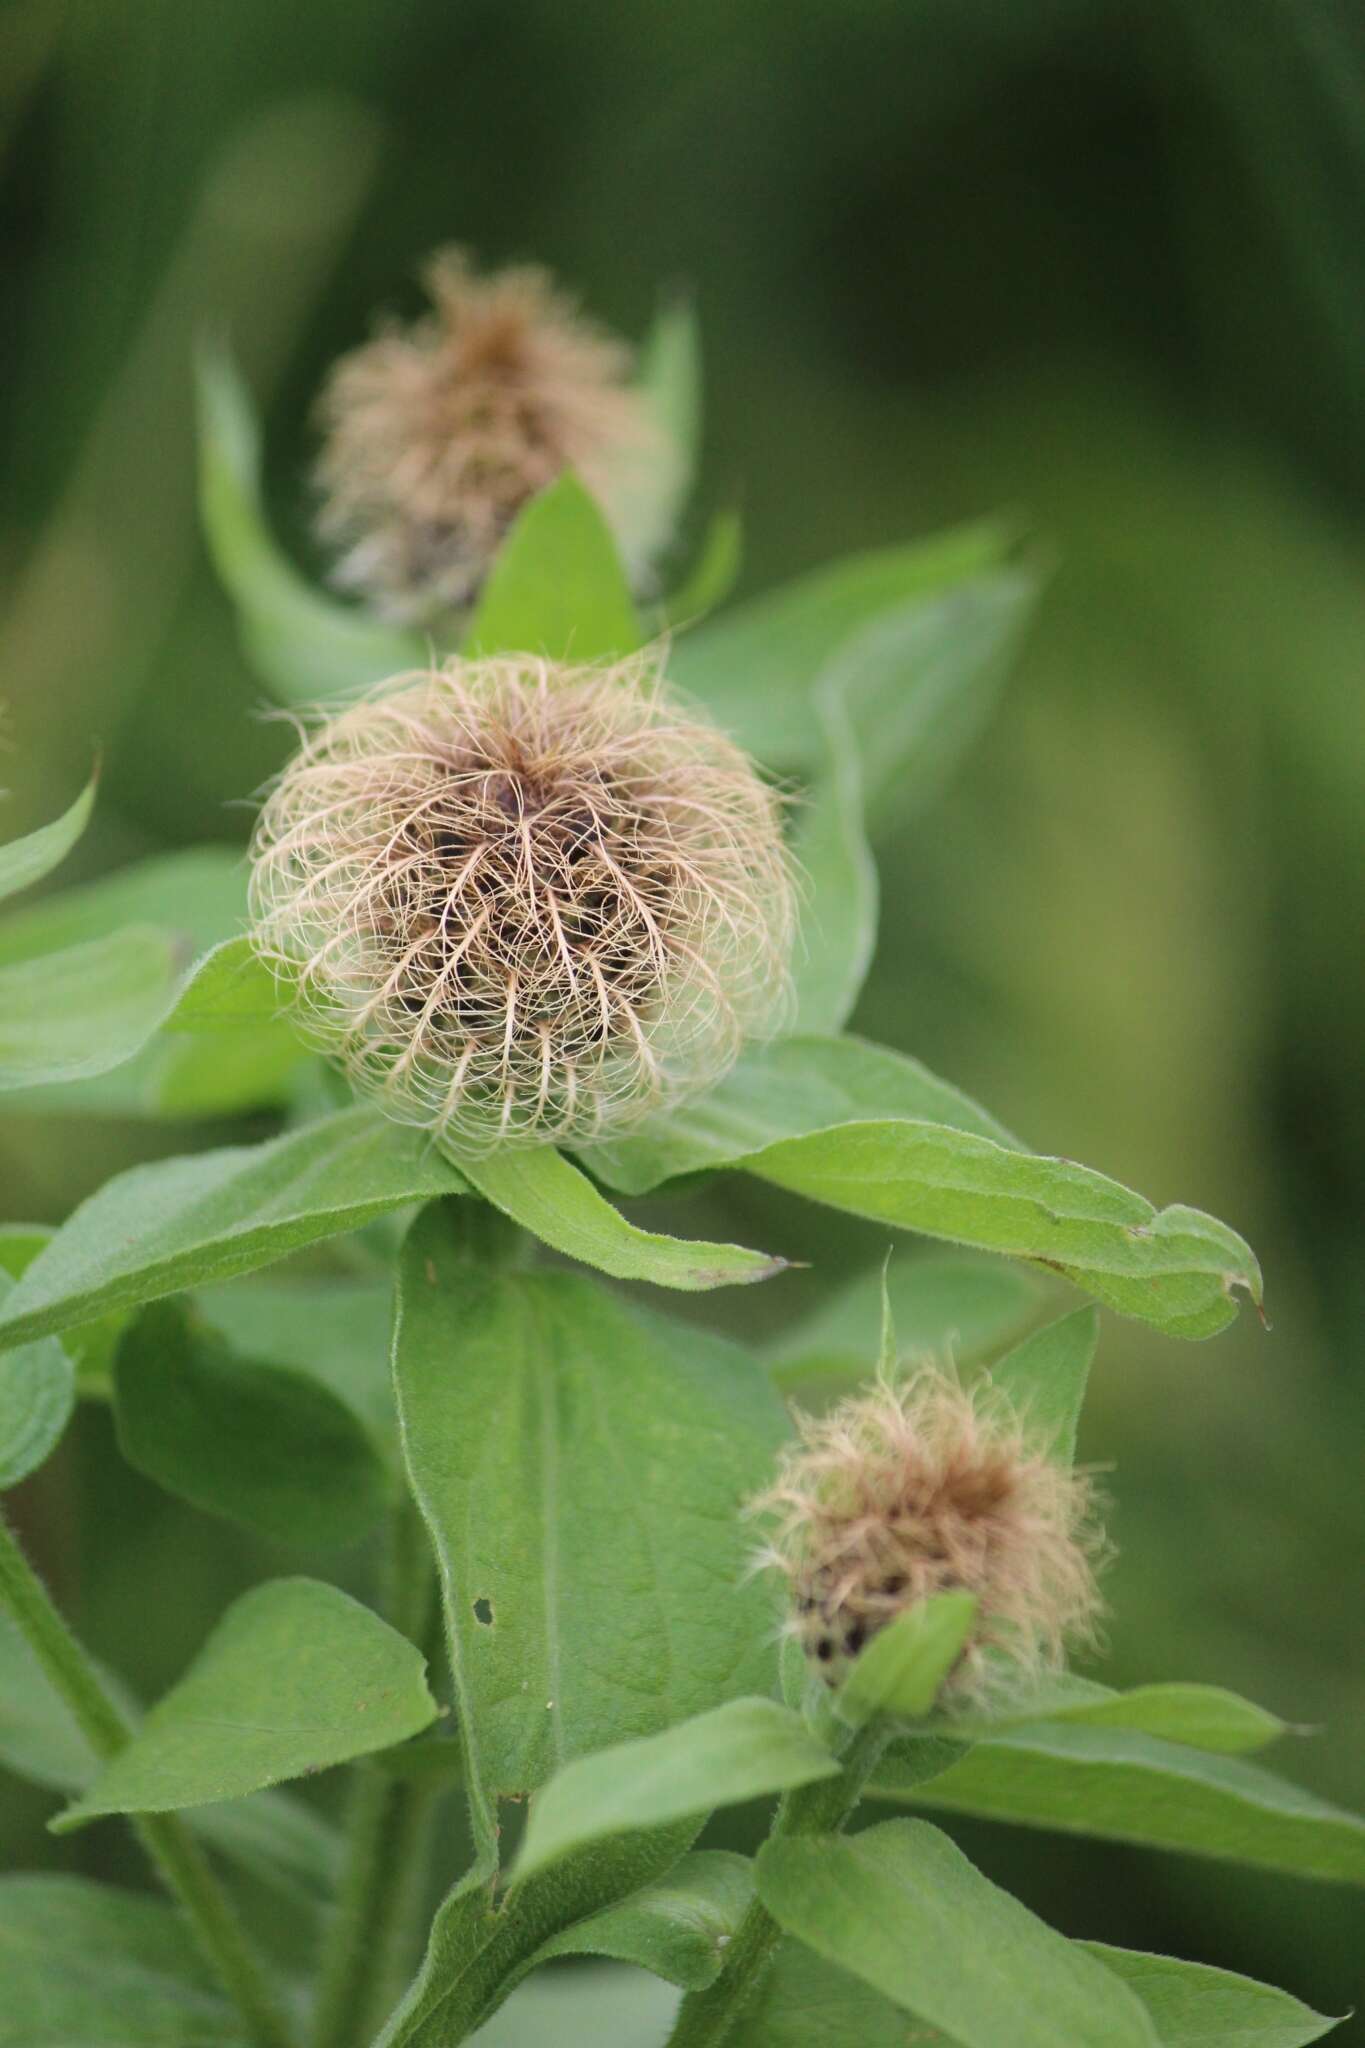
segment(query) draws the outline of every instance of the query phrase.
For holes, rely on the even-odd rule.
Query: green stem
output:
[[[346,1828],[342,1878],[321,1962],[311,2038],[314,2048],[354,2048],[371,2038],[398,1965],[396,1952],[406,1936],[408,1917],[405,1908],[417,1880],[411,1864],[423,1860],[428,1787],[397,1782],[380,1771],[362,1766],[354,1779]],[[436,1580],[424,1530],[413,1504],[405,1499],[392,1518],[386,1610],[394,1625],[411,1640],[425,1644],[430,1632]]]
[[[667,2048],[714,2048],[739,2039],[735,2031],[757,1997],[783,1932],[759,1899],[752,1900],[730,1944],[721,1974],[708,1988],[688,1994],[683,2001]],[[850,1734],[841,1752],[841,1774],[789,1791],[781,1800],[769,1839],[839,1832],[847,1820],[890,1737],[891,1731],[879,1716],[862,1729]]]
[[[184,1910],[204,1954],[241,2013],[255,2048],[290,2048],[292,2035],[246,1932],[197,1842],[177,1815],[128,1816],[164,1884]],[[0,1515],[0,1599],[97,1756],[108,1759],[125,1747],[133,1731],[94,1665],[61,1616],[4,1519]]]

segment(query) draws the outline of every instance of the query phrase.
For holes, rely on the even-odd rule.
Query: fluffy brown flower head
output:
[[[388,617],[412,623],[465,607],[475,596],[507,527],[530,497],[571,466],[600,501],[635,572],[658,541],[638,520],[647,472],[666,451],[645,403],[629,382],[632,355],[626,346],[587,321],[539,268],[515,268],[479,278],[459,251],[445,250],[429,261],[423,277],[435,310],[406,328],[393,323],[335,365],[319,400],[325,440],[317,471],[322,538],[341,549],[337,582],[362,592]]]
[[[988,1386],[966,1389],[939,1367],[923,1365],[898,1385],[884,1380],[820,1418],[798,1417],[798,1440],[785,1452],[776,1483],[754,1508],[773,1517],[773,1536],[760,1561],[778,1568],[790,1583],[792,1627],[816,1668],[837,1684],[866,1642],[897,1615],[940,1592],[968,1590],[978,1601],[972,1632],[942,1692],[942,1705],[977,1705],[989,1694],[1061,1666],[1066,1646],[1091,1636],[1100,1609],[1094,1567],[1099,1549],[1089,1481],[1040,1453],[1007,1401]]]
[[[597,1140],[720,1078],[746,1038],[776,1023],[785,996],[795,908],[777,798],[726,736],[668,699],[650,657],[589,669],[515,654],[396,678],[315,731],[268,797],[257,828],[251,894],[256,943],[296,991],[302,1022],[316,1044],[339,1057],[356,1089],[402,1121],[428,1127],[462,1145]]]

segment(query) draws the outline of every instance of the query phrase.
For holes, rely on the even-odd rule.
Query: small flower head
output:
[[[1100,1606],[1094,1571],[1098,1549],[1090,1482],[1042,1454],[1029,1440],[1012,1408],[990,1387],[966,1389],[938,1366],[922,1366],[898,1385],[886,1379],[820,1418],[798,1417],[798,1439],[784,1455],[776,1483],[754,1506],[774,1519],[772,1541],[760,1560],[779,1569],[789,1582],[794,1632],[817,1670],[837,1684],[864,1645],[896,1616],[935,1595],[961,1589],[977,1597],[972,1633],[942,1692],[943,1705],[975,1706],[1003,1683],[1026,1681],[1061,1665],[1067,1645],[1092,1636]]]
[[[527,500],[571,466],[600,501],[634,572],[659,538],[635,526],[644,480],[661,453],[659,435],[640,395],[630,384],[631,355],[626,346],[587,321],[539,268],[516,268],[480,278],[460,251],[444,250],[429,261],[423,276],[434,310],[406,328],[393,323],[335,364],[319,402],[325,438],[317,472],[321,498],[319,529],[324,541],[342,550],[335,579],[364,594],[390,619],[415,623],[466,607],[475,597],[504,533]]]
[[[786,994],[795,902],[776,796],[726,736],[669,701],[647,656],[604,668],[569,667],[518,654],[396,678],[315,731],[269,795],[257,829],[250,896],[257,946],[294,988],[302,1022],[316,1044],[339,1058],[356,1089],[396,1117],[466,1145],[594,1141],[720,1079],[746,1038],[775,1024]]]

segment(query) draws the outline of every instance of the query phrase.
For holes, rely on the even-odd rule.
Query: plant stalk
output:
[[[346,1826],[342,1878],[321,1961],[311,2036],[313,2048],[356,2048],[369,2040],[385,2014],[377,2009],[389,1996],[408,1930],[408,1906],[418,1880],[413,1865],[424,1859],[431,1794],[429,1786],[401,1783],[362,1763],[355,1776]],[[423,1527],[413,1503],[405,1497],[391,1519],[386,1611],[394,1626],[413,1641],[428,1647],[435,1605],[435,1575]]]
[[[750,1904],[730,1944],[721,1973],[710,1986],[685,1996],[666,2048],[720,2048],[720,2044],[739,2041],[735,2030],[758,1996],[783,1931],[757,1897]],[[894,1730],[879,1715],[861,1729],[850,1732],[839,1756],[843,1767],[839,1774],[790,1791],[781,1798],[769,1840],[841,1831]]]
[[[203,1850],[178,1815],[169,1814],[127,1816],[166,1887],[184,1911],[203,1953],[241,2014],[255,2048],[291,2048],[292,2036],[287,2020],[232,1903],[222,1889]],[[0,1514],[0,1599],[98,1757],[108,1759],[125,1747],[133,1731],[93,1663],[64,1620],[4,1518]]]

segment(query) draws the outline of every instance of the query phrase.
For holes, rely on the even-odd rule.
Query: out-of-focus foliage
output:
[[[1024,660],[979,748],[936,804],[898,827],[893,790],[880,797],[883,942],[854,1023],[989,1100],[1026,1139],[1229,1218],[1259,1249],[1272,1332],[1247,1317],[1212,1347],[1177,1346],[1110,1318],[1079,1448],[1121,1466],[1111,1682],[1175,1672],[1220,1680],[1329,1731],[1294,1757],[1294,1774],[1347,1805],[1365,1800],[1365,1762],[1348,1737],[1365,1702],[1353,1566],[1365,1537],[1359,1478],[1365,1100],[1359,1087],[1365,606],[1365,22],[1347,0],[1164,0],[1137,11],[1114,0],[715,1],[674,9],[339,0],[185,9],[165,0],[19,0],[0,23],[0,202],[9,307],[0,395],[7,486],[0,521],[0,689],[6,701],[4,840],[57,817],[105,748],[101,806],[62,876],[94,878],[134,858],[246,835],[244,797],[284,758],[195,535],[192,358],[224,329],[266,409],[274,524],[308,571],[309,406],[324,365],[386,304],[413,306],[412,264],[443,239],[552,262],[604,317],[644,334],[663,283],[695,288],[708,363],[699,517],[742,497],[748,595],[827,557],[1010,508],[1056,560]],[[298,1564],[155,1491],[120,1465],[105,1416],[87,1409],[73,1445],[17,1500],[30,1541],[95,1647],[151,1695],[182,1672],[213,1614],[251,1577]],[[1065,1932],[1247,1969],[1337,2011],[1359,2000],[1353,1897],[1130,1851],[963,1830],[992,1872]],[[185,1138],[114,1118],[76,1126],[25,1112],[0,1124],[5,1215],[52,1220],[113,1173]],[[763,1334],[884,1253],[885,1231],[791,1202],[781,1242],[814,1271],[700,1301],[700,1319]],[[0,1800],[15,1861],[106,1873],[120,1852],[106,1828],[54,1845],[40,1831],[51,1804],[6,1778]],[[656,1215],[683,1236],[766,1243],[772,1191],[735,1178]],[[202,1143],[240,1141],[242,1123],[199,1126]]]

